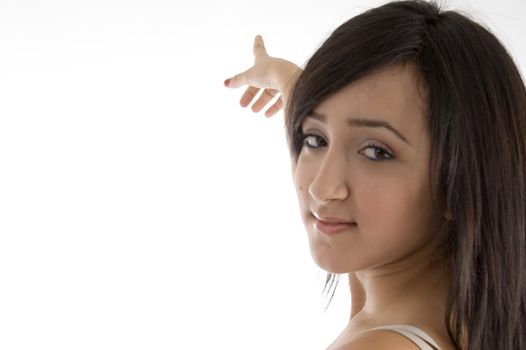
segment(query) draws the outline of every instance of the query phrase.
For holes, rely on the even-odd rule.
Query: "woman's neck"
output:
[[[428,324],[438,324],[443,323],[447,293],[449,284],[449,276],[445,267],[433,265],[428,252],[418,252],[410,256],[385,266],[364,270],[349,274],[349,283],[351,290],[352,301],[351,320],[375,324],[382,324],[406,322],[420,322]]]

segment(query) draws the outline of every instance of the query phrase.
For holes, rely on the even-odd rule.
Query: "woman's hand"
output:
[[[260,90],[264,90],[252,106],[252,110],[257,113],[263,109],[276,95],[281,94],[275,102],[265,111],[265,116],[269,117],[281,110],[286,103],[295,82],[302,70],[292,62],[282,59],[269,56],[266,51],[262,37],[258,35],[254,41],[254,48],[255,64],[249,69],[225,81],[224,85],[230,88],[234,88],[249,85],[241,98],[240,103],[242,107],[247,107],[255,98]]]

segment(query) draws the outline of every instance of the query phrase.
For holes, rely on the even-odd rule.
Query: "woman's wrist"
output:
[[[277,90],[279,90],[282,95],[282,98],[287,101],[291,93],[296,82],[302,71],[300,67],[289,61],[284,60],[280,59],[280,60],[276,66],[276,70],[275,75]]]

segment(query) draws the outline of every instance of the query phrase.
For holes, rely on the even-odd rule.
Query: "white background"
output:
[[[293,187],[281,113],[270,120],[239,107],[238,100],[243,91],[223,88],[223,80],[252,65],[252,37],[262,33],[270,54],[287,58],[302,65],[337,25],[382,1],[226,1],[96,0],[0,1],[0,349],[323,349],[336,337],[348,319],[350,304],[346,279],[342,280],[332,304],[324,314],[325,299],[321,295],[325,274],[312,262]],[[526,65],[525,25],[526,1],[449,1],[449,8],[464,8],[491,27],[507,47],[524,73]]]

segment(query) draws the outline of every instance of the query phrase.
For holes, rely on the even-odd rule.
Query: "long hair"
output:
[[[488,349],[511,350],[526,349],[526,90],[517,67],[504,47],[490,31],[466,16],[454,11],[443,11],[435,4],[422,1],[396,1],[367,11],[339,26],[313,55],[295,85],[286,113],[286,135],[293,161],[297,161],[301,150],[301,121],[322,101],[349,84],[386,65],[409,62],[414,64],[425,87],[427,104],[427,125],[431,139],[430,174],[434,201],[437,208],[447,208],[453,217],[442,226],[448,235],[444,246],[450,274],[445,320],[449,335],[458,349]],[[328,273],[327,282],[335,280],[333,275]]]

